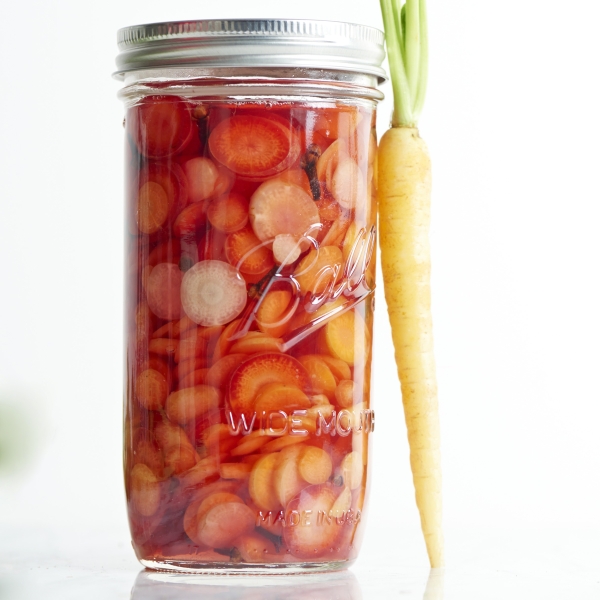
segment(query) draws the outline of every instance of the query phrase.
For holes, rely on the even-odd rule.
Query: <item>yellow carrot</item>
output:
[[[416,123],[424,101],[427,73],[427,36],[425,0],[381,0],[388,56],[394,93],[394,111],[391,129],[384,134],[378,152],[379,235],[384,288],[391,326],[411,454],[410,460],[417,504],[431,567],[441,567],[444,561],[442,528],[440,437],[430,301],[430,261],[429,238],[431,175],[431,165],[426,145],[419,135]]]

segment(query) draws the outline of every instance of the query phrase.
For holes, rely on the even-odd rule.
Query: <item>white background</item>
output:
[[[430,86],[420,128],[430,147],[434,171],[432,231],[434,316],[443,438],[445,513],[450,564],[468,531],[477,553],[477,531],[527,531],[600,532],[600,471],[599,314],[600,120],[598,6],[589,0],[525,0],[515,3],[429,1],[431,48]],[[334,0],[208,2],[31,0],[1,4],[0,190],[0,444],[12,440],[12,462],[0,454],[0,521],[34,531],[43,528],[112,532],[127,539],[121,469],[122,207],[122,107],[116,96],[120,84],[113,80],[117,28],[136,23],[182,19],[238,17],[287,17],[343,20],[381,27],[378,2]],[[398,545],[411,543],[415,565],[428,564],[419,538],[398,388],[383,297],[380,289],[376,321],[375,402],[377,422],[370,522],[364,552],[372,552],[391,529],[408,532]],[[390,119],[390,98],[380,107],[380,135]]]

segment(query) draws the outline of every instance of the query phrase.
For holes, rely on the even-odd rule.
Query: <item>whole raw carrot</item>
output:
[[[410,446],[410,459],[417,503],[431,567],[443,566],[443,540],[442,527],[440,437],[430,301],[430,259],[429,236],[431,180],[431,164],[426,145],[419,135],[416,125],[424,100],[427,75],[427,30],[425,0],[381,0],[381,4],[394,97],[394,111],[391,128],[383,135],[378,152],[378,185],[380,246],[383,277]]]

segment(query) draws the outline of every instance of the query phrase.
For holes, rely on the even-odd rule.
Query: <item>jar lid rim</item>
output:
[[[385,55],[383,32],[373,27],[351,23],[319,20],[262,19],[206,20],[164,22],[130,26],[118,30],[117,37],[119,52],[116,61],[117,67],[116,78],[123,79],[126,72],[162,67],[191,66],[214,67],[290,67],[331,69],[375,75],[381,82],[387,78],[381,64]]]

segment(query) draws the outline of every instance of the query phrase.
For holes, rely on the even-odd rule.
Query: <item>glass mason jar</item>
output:
[[[130,27],[119,32],[118,78],[124,80],[126,177],[125,392],[124,463],[126,495],[133,546],[141,563],[150,568],[203,572],[294,572],[345,568],[356,558],[362,534],[368,482],[369,439],[374,426],[370,392],[376,234],[376,202],[374,180],[376,102],[382,98],[376,86],[382,79],[383,33],[363,26],[320,21],[199,21]]]

